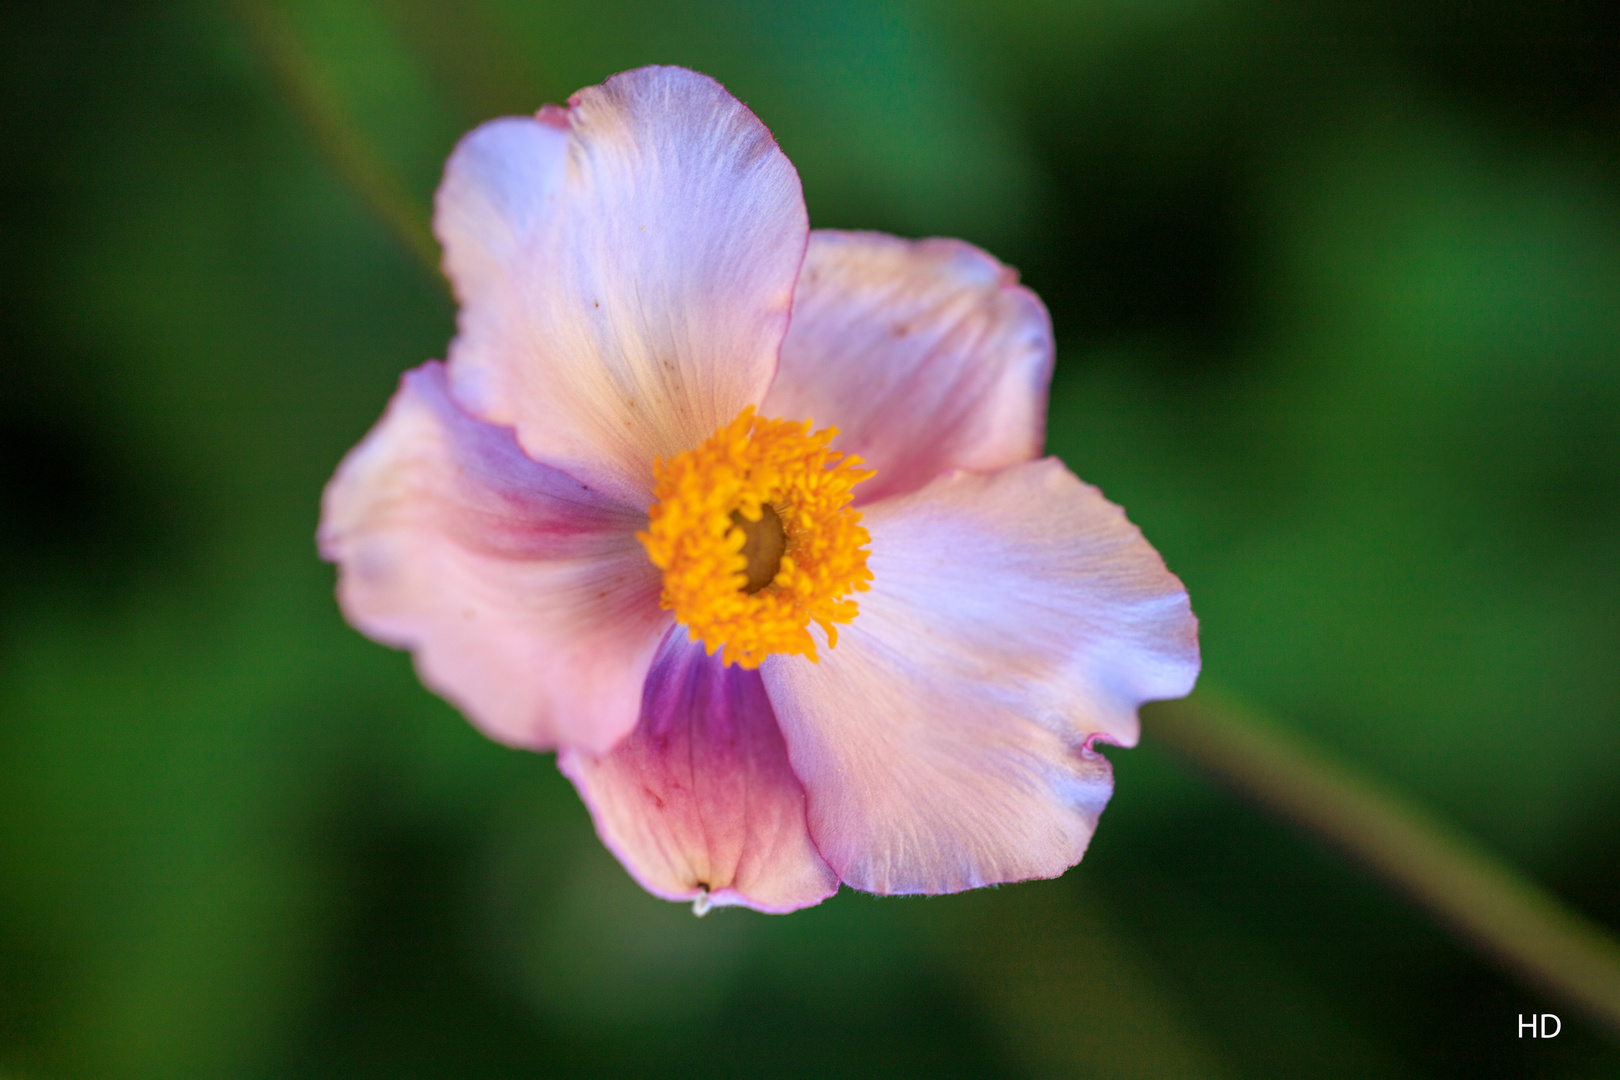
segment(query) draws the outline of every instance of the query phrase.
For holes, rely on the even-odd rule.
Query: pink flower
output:
[[[1097,742],[1134,745],[1141,702],[1187,694],[1199,670],[1196,627],[1184,589],[1121,511],[1041,451],[1053,349],[1047,313],[1011,270],[963,242],[809,230],[797,173],[759,121],[712,79],[680,68],[645,68],[619,75],[531,118],[496,119],[468,135],[449,159],[434,222],[462,308],[449,359],[408,372],[381,422],[344,461],[323,496],[320,551],[340,568],[339,599],[350,622],[377,640],[413,651],[420,675],[494,740],[558,753],[607,845],[646,889],[665,898],[785,911],[820,902],[844,883],[875,893],[938,893],[1059,874],[1080,860],[1113,787]]]

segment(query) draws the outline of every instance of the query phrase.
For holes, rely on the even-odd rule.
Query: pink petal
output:
[[[574,95],[567,110],[549,106],[535,118],[504,118],[487,123],[464,138],[452,156],[436,198],[435,229],[445,248],[445,267],[461,301],[458,336],[451,349],[452,382],[458,398],[489,422],[513,426],[527,453],[645,505],[653,461],[692,448],[764,394],[773,375],[808,230],[798,175],[759,120],[711,78],[680,68],[651,66],[622,74]]]
[[[1052,458],[985,474],[955,473],[914,494],[870,506],[872,590],[860,596],[860,613],[815,664],[796,657],[771,657],[761,668],[796,772],[808,794],[810,831],[821,854],[846,883],[879,893],[939,893],[1022,879],[1056,876],[1081,858],[1112,788],[1110,765],[1092,743],[1135,744],[1139,703],[1187,694],[1199,669],[1195,622],[1182,586],[1122,512]]]
[[[567,749],[559,757],[560,768],[573,780],[592,813],[602,839],[647,890],[670,900],[692,900],[706,891],[714,904],[742,904],[764,911],[783,912],[818,903],[838,889],[838,881],[811,843],[805,822],[805,792],[789,766],[786,750],[758,671],[723,666],[677,627],[667,637],[647,681],[640,721],[631,735],[603,756]]]
[[[482,423],[465,413],[449,396],[443,366],[434,362],[407,374],[382,420],[342,464],[324,493],[319,541],[323,557],[340,565],[339,601],[350,622],[376,640],[413,651],[422,681],[462,709],[488,736],[511,745],[538,749],[575,744],[606,749],[633,727],[640,707],[640,689],[658,642],[671,622],[658,606],[660,580],[634,536],[646,515],[524,456],[509,430]]]
[[[862,456],[877,475],[857,489],[862,503],[915,490],[949,469],[991,470],[1031,459],[1042,452],[1047,391],[1052,372],[1053,343],[1048,313],[1034,293],[1017,285],[1017,273],[971,245],[951,239],[907,241],[878,233],[812,232],[794,299],[793,319],[782,348],[779,372],[763,406],[764,415],[806,419],[842,429],[835,447]]]

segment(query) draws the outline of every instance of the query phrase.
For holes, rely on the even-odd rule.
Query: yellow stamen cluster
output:
[[[867,590],[872,576],[866,567],[868,535],[851,503],[853,486],[874,474],[856,467],[861,460],[828,448],[837,428],[810,433],[810,423],[760,418],[751,406],[696,449],[654,464],[654,497],[647,531],[637,534],[652,562],[664,572],[661,602],[711,654],[723,648],[722,662],[754,669],[772,653],[800,654],[816,661],[816,645],[807,628],[812,620],[826,632],[829,647],[836,646],[836,624],[852,622],[859,610],[849,593]],[[750,532],[778,527],[767,519],[765,507],[773,508],[786,540],[777,571],[769,583],[750,592],[748,557],[742,552]]]

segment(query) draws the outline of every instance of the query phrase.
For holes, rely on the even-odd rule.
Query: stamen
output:
[[[851,504],[853,486],[873,475],[855,458],[830,449],[836,427],[811,433],[809,423],[758,418],[751,406],[699,447],[654,466],[654,502],[646,532],[638,534],[652,562],[664,572],[661,602],[711,654],[722,649],[722,662],[754,668],[772,653],[799,654],[816,661],[816,646],[807,629],[812,620],[823,629],[830,647],[836,646],[836,625],[853,621],[859,608],[849,594],[866,590],[872,576],[866,567],[868,536]]]

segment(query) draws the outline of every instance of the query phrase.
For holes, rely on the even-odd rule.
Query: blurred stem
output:
[[[287,20],[287,15],[269,0],[238,0],[234,7],[281,92],[344,181],[360,195],[381,222],[441,284],[439,247],[431,231],[430,214],[406,189],[373,144],[351,120]]]
[[[1155,703],[1143,711],[1148,735],[1192,761],[1253,800],[1309,828],[1358,859],[1513,972],[1620,1034],[1620,944],[1601,926],[1567,907],[1555,896],[1405,800],[1247,710],[1204,690],[1183,701]]]

